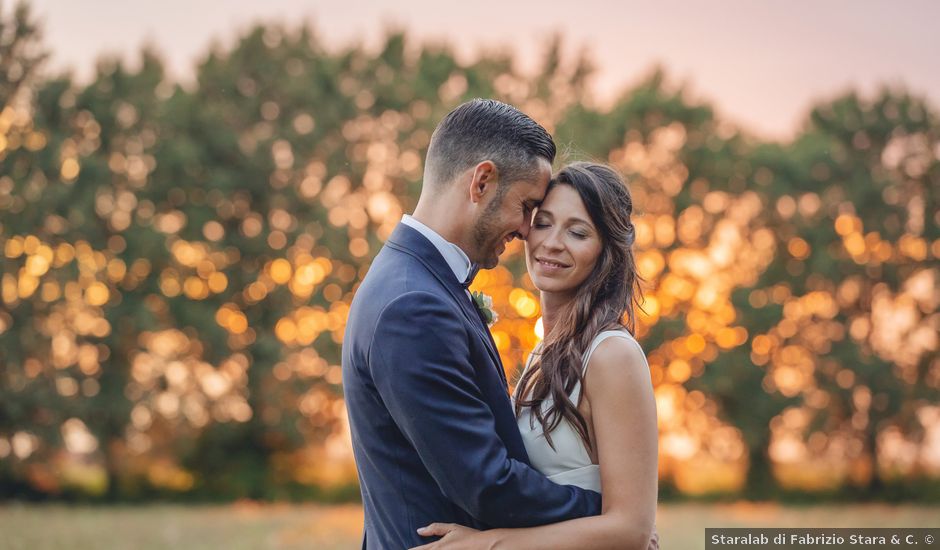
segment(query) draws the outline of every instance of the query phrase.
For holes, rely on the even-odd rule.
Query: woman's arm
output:
[[[657,475],[658,432],[654,396],[647,362],[641,350],[631,341],[621,338],[609,338],[600,344],[591,357],[584,381],[585,397],[589,400],[601,474],[603,508],[601,516],[583,518],[532,528],[502,529],[480,532],[439,524],[421,535],[447,535],[441,540],[419,548],[437,550],[467,548],[479,548],[525,550],[647,549],[654,526],[657,497]]]

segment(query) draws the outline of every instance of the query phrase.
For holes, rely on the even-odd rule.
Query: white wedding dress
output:
[[[572,485],[602,493],[599,465],[593,463],[582,440],[570,422],[563,418],[550,433],[554,449],[549,444],[545,437],[541,424],[535,419],[527,407],[520,412],[517,422],[532,466],[557,484]],[[645,354],[639,344],[629,332],[622,330],[601,331],[593,340],[582,360],[582,374],[584,374],[591,356],[600,343],[611,337],[618,337],[626,339],[639,349],[645,361]],[[574,387],[570,396],[572,402],[578,404],[582,385],[578,383]],[[658,549],[658,535],[654,532],[649,548]],[[552,401],[549,396],[543,403],[543,411],[551,407]],[[531,366],[535,351],[526,363],[523,375]],[[519,399],[517,394],[512,401]]]

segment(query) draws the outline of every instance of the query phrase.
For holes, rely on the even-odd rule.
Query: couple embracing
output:
[[[522,112],[502,102],[477,99],[461,105],[439,122],[428,147],[421,195],[413,215],[405,216],[374,260],[352,303],[343,346],[343,383],[365,514],[363,549],[464,549],[477,548],[546,549],[659,548],[654,528],[657,493],[657,425],[652,387],[646,357],[632,334],[639,289],[635,261],[631,194],[616,172],[602,164],[574,163],[551,175],[556,146],[547,131]],[[531,354],[512,398],[497,350],[483,316],[467,289],[477,270],[494,268],[508,241],[523,238],[528,274],[540,293],[545,338]]]

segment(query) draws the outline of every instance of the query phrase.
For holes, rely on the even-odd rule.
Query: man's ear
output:
[[[475,166],[471,177],[469,195],[472,203],[480,203],[485,195],[495,193],[496,189],[499,184],[499,177],[498,170],[494,162],[490,160],[484,160]]]

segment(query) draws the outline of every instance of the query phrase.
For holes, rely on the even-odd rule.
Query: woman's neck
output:
[[[543,328],[543,334],[547,335],[551,333],[552,329],[567,305],[573,300],[575,294],[569,293],[556,293],[543,291],[540,295],[541,308]]]

